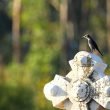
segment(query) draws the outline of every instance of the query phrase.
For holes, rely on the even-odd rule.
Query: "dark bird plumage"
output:
[[[92,53],[95,49],[96,50],[103,56],[103,55],[99,49],[96,43],[92,38],[91,36],[87,34],[88,35],[82,36],[88,40],[88,44],[91,50]]]

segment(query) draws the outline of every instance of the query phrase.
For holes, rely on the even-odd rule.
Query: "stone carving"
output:
[[[76,54],[73,60],[70,60],[69,63],[71,67],[72,70],[64,77],[59,75],[56,75],[54,79],[50,82],[45,85],[44,88],[44,92],[45,96],[48,100],[52,101],[53,106],[61,109],[72,110],[96,110],[100,108],[101,105],[103,108],[110,109],[110,76],[105,75],[104,72],[107,66],[102,60],[100,57],[94,54],[86,52],[87,51],[81,51]]]

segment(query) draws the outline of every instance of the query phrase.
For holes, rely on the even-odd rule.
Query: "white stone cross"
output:
[[[105,75],[104,72],[107,66],[102,60],[100,57],[94,54],[86,52],[87,51],[81,51],[76,54],[73,60],[70,60],[69,63],[72,69],[65,77],[63,77],[59,75],[55,75],[55,77],[51,82],[47,83],[44,87],[44,92],[45,96],[48,100],[52,101],[53,106],[61,109],[72,110],[97,110],[101,105],[103,108],[110,109],[110,76]]]

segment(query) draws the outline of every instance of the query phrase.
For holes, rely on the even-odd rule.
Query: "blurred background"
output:
[[[72,59],[77,52],[83,50],[90,51],[87,44],[87,40],[80,38],[84,35],[88,33],[96,40],[99,47],[103,54],[103,59],[108,65],[108,69],[107,67],[106,73],[110,73],[110,12],[110,0],[0,0],[0,110],[55,110],[57,109],[52,107],[52,103],[46,100],[44,96],[43,91],[44,84],[52,80],[55,74],[66,75],[71,69],[68,63],[68,61]]]

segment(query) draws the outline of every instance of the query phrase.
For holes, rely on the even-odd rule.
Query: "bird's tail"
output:
[[[99,49],[98,48],[98,52],[103,56],[103,55]]]

